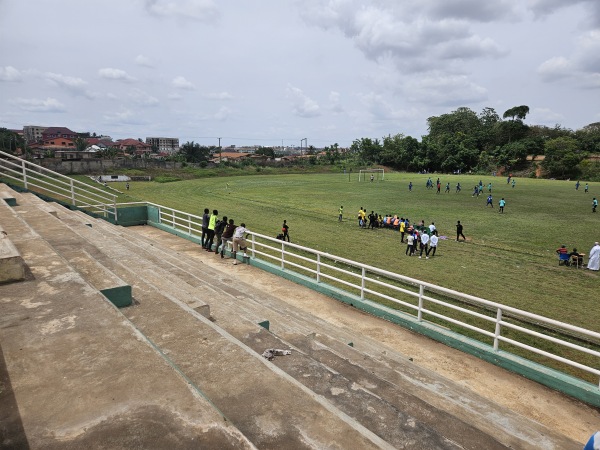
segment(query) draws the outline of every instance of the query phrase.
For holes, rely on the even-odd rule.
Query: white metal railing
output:
[[[409,314],[421,322],[433,318],[473,331],[492,340],[494,350],[499,352],[501,343],[509,344],[564,364],[580,369],[599,377],[600,389],[600,359],[595,367],[561,356],[559,351],[543,350],[547,343],[563,347],[600,358],[600,337],[600,333],[446,288],[320,251],[249,231],[250,239],[249,247],[251,258],[261,257],[285,270],[292,269],[321,283],[326,279],[334,286],[341,286],[350,293],[354,293],[373,307],[382,309],[389,313],[396,313],[391,309],[384,306],[378,301],[386,301],[402,308],[404,314]],[[159,222],[196,237],[201,235],[202,217],[156,204],[148,203],[158,209]],[[524,335],[532,337],[535,342],[541,342],[537,347],[518,339]],[[578,339],[567,340],[573,336],[592,342],[589,347],[576,343]],[[516,337],[506,337],[509,330],[518,332]],[[468,323],[469,318],[479,319],[479,323],[475,325]],[[458,313],[453,317],[439,310],[453,311]],[[523,324],[529,324],[532,328],[526,328]],[[490,327],[484,328],[482,322]]]
[[[0,177],[4,177],[22,184],[25,189],[32,190],[56,199],[64,201],[74,206],[91,211],[104,217],[118,222],[117,211],[116,195],[45,168],[37,164],[4,152],[0,151]]]

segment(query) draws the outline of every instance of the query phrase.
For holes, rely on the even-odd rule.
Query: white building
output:
[[[145,143],[153,147],[157,148],[159,153],[165,152],[168,153],[176,153],[179,149],[179,138],[154,137],[147,137]]]

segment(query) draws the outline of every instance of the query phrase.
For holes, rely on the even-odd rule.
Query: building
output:
[[[31,125],[29,126],[23,126],[23,135],[26,143],[29,144],[42,141],[42,134],[47,128],[47,127]]]
[[[179,149],[179,138],[154,137],[146,137],[146,143],[151,147],[157,149],[159,153],[165,152],[168,153],[176,153]]]
[[[65,127],[47,127],[42,133],[42,140],[45,141],[52,139],[60,138],[64,138],[74,140],[78,137],[78,133],[74,132],[69,129]]]
[[[117,140],[113,145],[120,150],[124,151],[140,156],[151,153],[151,146],[136,139],[130,138],[126,139]]]

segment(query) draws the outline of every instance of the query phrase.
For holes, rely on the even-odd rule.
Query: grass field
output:
[[[590,183],[590,192],[585,194],[582,186],[576,192],[574,182],[517,178],[515,187],[506,184],[506,178],[489,176],[447,175],[441,177],[442,193],[425,189],[427,175],[400,173],[385,173],[385,182],[359,182],[357,173],[350,177],[341,174],[304,174],[206,178],[168,183],[132,182],[130,191],[120,197],[120,201],[146,200],[200,215],[205,207],[235,219],[236,223],[245,222],[250,230],[273,236],[280,232],[282,221],[287,220],[293,242],[528,311],[600,332],[598,306],[600,279],[599,273],[559,266],[555,250],[562,244],[586,253],[600,236],[600,213],[592,214],[592,197],[600,197],[600,183]],[[449,240],[441,240],[435,257],[428,260],[406,257],[398,232],[386,229],[370,230],[358,228],[356,217],[360,206],[383,214],[397,214],[416,222],[422,219],[428,224],[434,221],[441,236],[447,236]],[[455,242],[455,225],[458,219],[463,223],[467,242]],[[493,182],[494,209],[485,206],[488,182]],[[473,187],[481,178],[484,184],[484,195],[472,198]],[[505,214],[498,214],[498,199],[506,198]],[[344,221],[339,224],[337,217],[339,205],[344,205]],[[113,187],[125,191],[125,183],[111,183]],[[446,181],[451,183],[451,193],[443,193]],[[457,194],[455,188],[458,181],[464,189]],[[407,191],[409,180],[414,184],[412,192]]]

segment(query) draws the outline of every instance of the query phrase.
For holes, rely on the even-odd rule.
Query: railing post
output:
[[[21,161],[22,167],[23,181],[25,189],[28,189],[26,166],[26,161],[24,160]]]
[[[255,236],[253,233],[251,236],[251,255],[254,260],[255,257]]]
[[[317,265],[316,282],[319,283],[320,281],[320,254],[317,254]]]
[[[162,222],[162,209],[160,205],[157,205],[158,219],[158,223],[161,224]]]
[[[281,269],[285,269],[284,264],[285,258],[284,260],[285,252],[285,243],[283,240],[281,243]]]
[[[361,285],[361,299],[364,300],[365,279],[366,277],[366,270],[363,266],[362,270]]]
[[[498,337],[500,336],[501,330],[502,312],[501,308],[498,308],[497,313],[496,320],[495,333],[493,347],[494,351],[498,351],[499,345],[499,341]]]
[[[76,206],[75,197],[74,184],[72,178],[70,181],[71,205]]]
[[[192,229],[191,224],[192,220],[190,215],[189,214],[187,218],[188,228],[188,235],[190,235],[190,237],[192,233]]]
[[[118,224],[118,215],[117,202],[116,197],[114,197],[113,204],[114,212],[114,216],[115,224]]]
[[[418,308],[418,317],[417,317],[419,322],[422,322],[422,317],[423,301],[424,287],[423,285],[419,285],[419,289]]]

